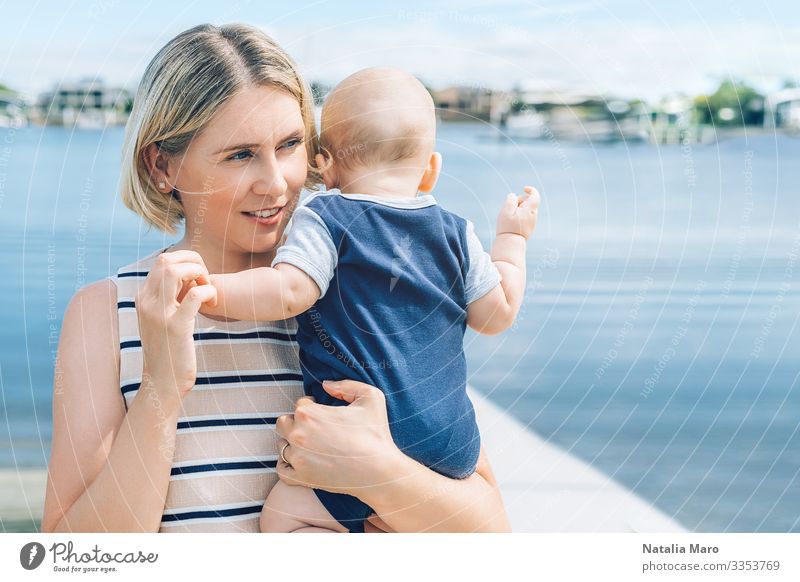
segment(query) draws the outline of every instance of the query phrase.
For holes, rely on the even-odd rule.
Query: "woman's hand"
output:
[[[170,397],[177,395],[181,397],[191,390],[196,380],[196,357],[193,336],[196,315],[204,302],[209,302],[213,305],[216,300],[216,290],[209,282],[209,273],[200,255],[193,251],[181,250],[160,254],[136,298],[137,313],[143,352],[143,385],[147,380],[161,396]]]
[[[506,532],[510,528],[501,496],[483,449],[475,473],[466,479],[451,479],[420,464],[404,454],[394,443],[388,425],[385,397],[379,389],[356,381],[344,380],[336,382],[323,382],[323,388],[333,396],[348,402],[349,406],[328,406],[316,404],[311,397],[303,397],[298,400],[294,416],[284,415],[277,420],[276,431],[281,438],[279,450],[288,443],[284,453],[288,464],[279,458],[277,465],[278,477],[292,485],[307,486],[356,496],[372,508],[381,517],[371,516],[365,523],[366,531],[431,532]]]
[[[357,381],[344,380],[336,382],[326,380],[322,386],[330,395],[350,404],[343,407],[316,404],[310,396],[298,399],[294,415],[284,415],[277,420],[276,431],[283,440],[279,445],[280,449],[288,442],[284,455],[289,465],[278,459],[277,471],[280,478],[290,484],[313,487],[336,493],[345,493],[360,497],[365,488],[380,486],[384,478],[391,475],[391,468],[401,454],[390,434],[384,394],[377,388]]]

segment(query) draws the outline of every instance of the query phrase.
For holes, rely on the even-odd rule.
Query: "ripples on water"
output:
[[[761,136],[690,147],[615,144],[598,146],[552,142],[500,142],[481,126],[449,126],[440,128],[439,147],[444,157],[443,175],[434,193],[441,204],[472,220],[487,246],[503,195],[528,183],[538,186],[543,198],[539,228],[529,249],[527,299],[514,330],[495,338],[468,333],[467,350],[472,384],[537,433],[604,471],[690,528],[699,531],[800,531],[800,390],[800,334],[798,330],[800,262],[800,142],[784,136]],[[49,454],[53,357],[63,309],[78,286],[112,274],[117,267],[170,242],[158,233],[148,233],[115,196],[122,129],[102,133],[33,128],[0,135],[0,251],[6,275],[0,282],[5,308],[0,315],[1,369],[0,466],[44,466]]]

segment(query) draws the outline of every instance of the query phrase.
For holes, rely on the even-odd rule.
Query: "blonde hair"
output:
[[[121,196],[125,205],[158,229],[174,234],[185,214],[179,197],[162,193],[156,189],[144,161],[144,152],[152,143],[168,156],[181,154],[228,100],[239,91],[248,87],[269,85],[278,87],[290,93],[299,103],[306,132],[305,142],[309,160],[313,160],[318,150],[318,140],[314,121],[312,93],[301,77],[296,65],[281,47],[259,29],[243,24],[216,26],[204,24],[185,31],[171,40],[157,53],[148,66],[140,83],[126,128],[121,174]],[[319,182],[319,175],[311,165],[305,187],[314,189]]]
[[[338,84],[327,97],[321,116],[320,147],[326,158],[324,169],[335,163],[349,170],[412,160],[426,162],[435,144],[436,125],[434,104],[430,94],[418,79],[403,71],[385,67],[372,67],[354,73]]]

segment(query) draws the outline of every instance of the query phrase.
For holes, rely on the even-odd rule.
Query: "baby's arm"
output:
[[[286,263],[278,263],[275,268],[267,267],[257,268],[229,274],[215,274],[210,276],[211,283],[217,290],[217,304],[214,308],[205,306],[200,310],[207,315],[220,315],[236,319],[252,321],[265,320],[281,320],[288,319],[306,311],[316,302],[320,295],[320,289],[311,277],[296,266]]]
[[[468,304],[467,309],[467,324],[476,331],[488,335],[496,335],[511,326],[519,311],[523,298],[526,279],[525,253],[527,240],[535,228],[540,196],[534,188],[526,186],[524,199],[510,193],[498,217],[497,226],[497,235],[492,246],[491,259],[501,276],[501,282],[482,297]]]
[[[295,316],[309,309],[326,292],[338,260],[336,249],[323,220],[311,209],[306,206],[298,206],[293,215],[291,225],[287,230],[286,241],[277,251],[271,267],[257,268],[229,274],[210,275],[211,283],[217,290],[217,305],[213,307],[204,306],[200,312],[211,315],[220,315],[249,321],[282,320]]]

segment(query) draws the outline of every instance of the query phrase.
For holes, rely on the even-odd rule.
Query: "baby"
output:
[[[466,325],[483,334],[497,334],[513,324],[524,294],[526,241],[535,228],[539,195],[528,186],[524,200],[510,193],[500,213],[491,256],[483,250],[470,222],[440,207],[431,194],[441,169],[441,155],[434,151],[436,122],[433,100],[416,78],[394,69],[373,68],[351,75],[332,91],[323,108],[320,141],[324,155],[315,156],[327,191],[313,195],[296,209],[285,238],[270,267],[210,277],[218,292],[218,305],[202,311],[241,319],[274,320],[296,317],[305,392],[324,405],[344,405],[322,389],[321,380],[355,379],[380,388],[385,394],[391,433],[396,444],[408,456],[444,475],[461,480],[475,471],[480,449],[480,437],[472,405],[466,393],[466,366],[462,343]],[[261,530],[268,532],[319,531],[364,531],[364,520],[374,511],[355,497],[278,482],[269,494],[262,513]]]

